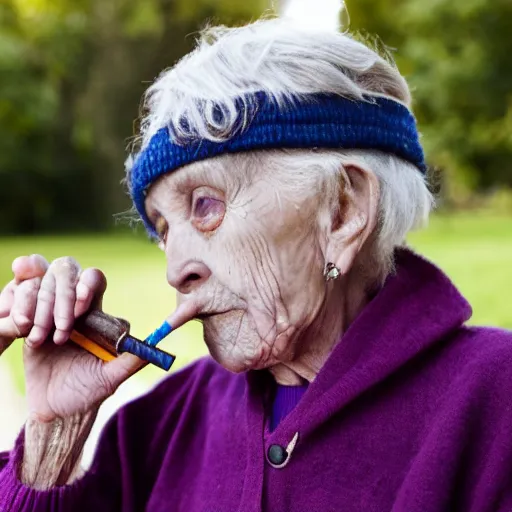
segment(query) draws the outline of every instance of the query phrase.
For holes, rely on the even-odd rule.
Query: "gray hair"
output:
[[[164,126],[169,126],[173,139],[182,141],[199,138],[217,141],[231,137],[239,114],[234,99],[262,90],[277,103],[314,93],[328,93],[359,100],[366,94],[389,97],[410,107],[411,98],[407,83],[393,64],[346,33],[306,28],[284,19],[268,19],[238,28],[215,27],[206,29],[201,33],[196,49],[170,69],[164,72],[148,90],[145,97],[145,115],[141,122],[140,145],[144,148],[155,133]],[[408,232],[426,222],[433,204],[433,198],[421,173],[411,164],[395,156],[376,151],[358,150],[328,151],[333,158],[326,159],[322,181],[329,175],[330,190],[337,190],[341,166],[358,162],[376,175],[380,183],[379,223],[375,249],[378,261],[389,271],[395,247],[402,245]],[[337,164],[338,176],[328,171],[327,159]],[[224,114],[220,121],[214,114],[214,109],[220,105]],[[308,162],[300,156],[296,156],[305,166]],[[187,118],[186,125],[179,121]]]

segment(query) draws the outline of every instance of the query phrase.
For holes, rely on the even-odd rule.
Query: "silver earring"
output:
[[[340,270],[338,269],[334,263],[328,262],[325,267],[324,273],[324,277],[327,282],[332,280],[336,280],[341,274]]]

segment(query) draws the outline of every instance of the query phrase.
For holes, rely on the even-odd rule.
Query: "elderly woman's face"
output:
[[[163,177],[151,187],[146,202],[147,212],[161,238],[167,261],[167,280],[179,292],[179,301],[193,300],[197,303],[204,322],[205,340],[213,357],[226,367],[234,371],[272,366],[279,361],[293,358],[294,343],[302,330],[308,327],[324,299],[325,285],[323,278],[324,256],[319,242],[320,234],[311,220],[317,217],[318,197],[312,191],[309,197],[291,198],[271,178],[273,167],[260,159],[261,169],[250,171],[255,162],[247,158],[227,156],[191,165]]]
[[[146,200],[147,213],[161,238],[161,246],[166,253],[168,282],[177,289],[180,304],[190,299],[199,305],[200,316],[204,322],[205,340],[213,357],[224,366],[233,371],[268,367],[294,358],[298,339],[311,325],[325,301],[326,286],[323,274],[327,236],[318,220],[321,198],[316,190],[290,190],[289,184],[276,179],[276,159],[255,154],[246,157],[229,155],[193,164],[163,177],[152,186]]]

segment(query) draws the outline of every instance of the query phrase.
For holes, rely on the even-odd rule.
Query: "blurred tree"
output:
[[[162,69],[170,66],[192,47],[194,34],[210,17],[222,23],[240,23],[258,15],[266,5],[258,0],[243,3],[232,0],[85,0],[3,0],[0,9],[0,232],[18,233],[47,230],[69,230],[99,228],[112,224],[112,215],[126,209],[130,205],[120,186],[127,139],[132,134],[139,101],[144,90]]]
[[[262,4],[255,1],[242,3],[231,0],[214,1],[202,0],[143,0],[111,0],[107,6],[103,0],[92,0],[92,18],[94,25],[93,52],[95,56],[90,68],[90,78],[82,106],[95,150],[94,185],[97,197],[103,200],[101,207],[102,215],[123,211],[130,205],[127,198],[120,193],[119,182],[123,175],[122,163],[126,157],[127,138],[133,133],[132,126],[137,115],[137,106],[145,89],[163,69],[169,67],[192,48],[194,40],[190,36],[205,24],[205,20],[212,18],[219,22],[238,23],[262,11]],[[105,173],[105,169],[116,170]]]
[[[413,90],[415,105],[430,163],[442,168],[448,188],[445,192],[454,203],[464,202],[473,191],[485,191],[502,186],[512,187],[512,67],[509,62],[512,51],[512,2],[508,0],[435,0],[427,3],[422,0],[348,0],[353,27],[364,27],[381,35],[386,44],[397,49],[397,64],[406,75]]]
[[[74,64],[84,58],[81,41],[85,32],[84,18],[76,11],[63,19],[58,9],[51,8],[46,11],[7,1],[0,5],[0,114],[0,205],[0,229],[9,232],[24,232],[47,227],[68,227],[68,213],[80,217],[80,210],[75,211],[72,204],[81,199],[79,191],[87,193],[88,155],[73,147],[74,115],[73,100],[83,82],[83,67]],[[63,215],[54,215],[58,208]]]
[[[103,0],[1,0],[0,5],[0,232],[22,233],[47,230],[99,229],[112,225],[112,214],[128,209],[129,203],[119,184],[123,176],[125,149],[138,113],[137,106],[144,90],[162,69],[170,66],[193,46],[193,34],[211,17],[216,22],[234,24],[256,18],[270,2],[263,0]],[[352,28],[378,34],[396,58],[399,67],[412,85],[417,113],[430,163],[442,169],[448,197],[460,203],[474,193],[512,184],[512,66],[508,65],[512,51],[512,2],[508,0],[383,0],[347,0]]]

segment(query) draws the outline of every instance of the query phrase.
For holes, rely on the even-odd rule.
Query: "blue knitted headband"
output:
[[[185,165],[222,154],[261,149],[284,148],[372,149],[394,154],[413,164],[424,174],[426,167],[413,114],[401,103],[379,96],[367,96],[364,101],[356,101],[333,95],[313,94],[279,105],[264,93],[257,93],[237,102],[237,109],[240,113],[238,125],[233,131],[233,135],[229,140],[218,142],[203,139],[190,141],[182,145],[172,141],[167,127],[161,128],[150,140],[149,144],[137,155],[129,177],[130,189],[133,201],[148,230],[154,235],[154,229],[146,215],[144,204],[146,190],[156,179]],[[222,108],[215,113],[218,121],[222,119]],[[241,129],[244,117],[250,121]],[[186,119],[182,125],[187,127]]]

